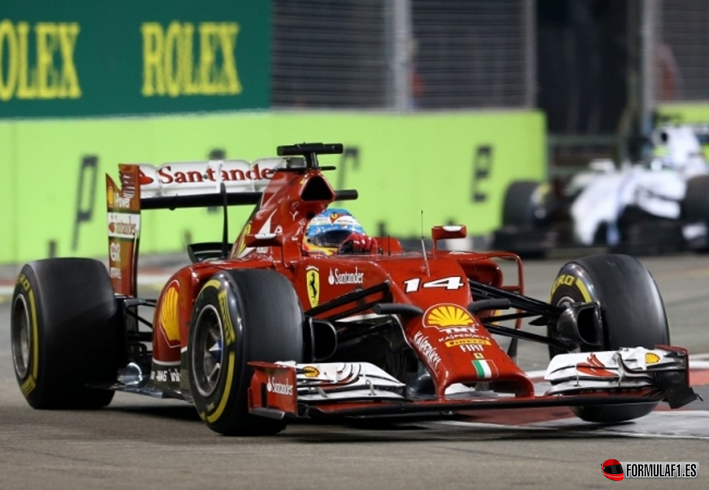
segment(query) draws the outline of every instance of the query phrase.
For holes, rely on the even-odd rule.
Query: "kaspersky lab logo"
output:
[[[607,478],[615,481],[619,481],[624,479],[624,473],[623,468],[621,464],[618,460],[614,459],[607,459],[602,465],[602,471],[603,475]]]

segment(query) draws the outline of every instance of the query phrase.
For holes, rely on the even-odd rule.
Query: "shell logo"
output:
[[[107,189],[107,200],[108,208],[111,209],[114,207],[115,203],[115,192],[113,188],[114,187],[109,186]]]
[[[303,372],[304,376],[310,378],[317,377],[320,375],[320,371],[314,366],[306,366],[303,368]]]
[[[649,352],[645,354],[645,358],[646,364],[654,364],[659,362],[660,361],[660,357],[656,354],[651,352]]]
[[[423,320],[423,325],[427,327],[433,327],[442,329],[460,327],[467,327],[474,325],[475,321],[468,311],[457,305],[451,304],[439,304],[428,309],[425,314]]]
[[[179,295],[177,282],[173,282],[167,289],[164,294],[161,304],[160,313],[160,325],[167,338],[169,343],[180,342],[178,314],[179,313],[178,302]]]
[[[241,235],[238,240],[238,244],[236,254],[239,258],[244,251],[246,247],[246,236],[250,234],[251,230],[251,223],[249,222],[245,227]]]

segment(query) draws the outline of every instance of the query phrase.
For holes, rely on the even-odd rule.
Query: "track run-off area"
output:
[[[566,408],[466,412],[461,419],[434,421],[409,420],[398,424],[292,424],[279,436],[256,438],[226,438],[209,431],[189,404],[118,393],[110,407],[97,411],[36,411],[27,406],[14,379],[10,349],[10,298],[14,281],[9,273],[0,277],[0,489],[129,489],[159,486],[169,490],[202,488],[219,489],[396,489],[605,488],[609,485],[634,485],[645,488],[708,488],[709,482],[709,257],[698,255],[642,258],[662,292],[671,327],[671,344],[690,349],[690,383],[705,399],[673,412],[664,404],[647,417],[628,423],[606,426],[581,422]],[[616,484],[601,475],[600,464],[611,458],[624,462],[699,462],[699,474],[695,480],[647,480]],[[566,260],[526,261],[526,294],[546,301],[556,273]],[[544,390],[542,376],[548,360],[547,347],[520,341],[518,362]],[[162,266],[157,262],[143,268],[142,293],[156,298],[162,284],[177,265],[172,261]]]

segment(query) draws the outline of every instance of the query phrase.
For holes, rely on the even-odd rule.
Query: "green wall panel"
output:
[[[660,106],[658,110],[662,115],[671,116],[678,122],[697,123],[704,123],[709,124],[709,104],[693,103],[695,104],[684,104],[679,103],[675,104],[665,104]],[[703,145],[703,151],[704,155],[709,161],[709,145]]]
[[[16,197],[16,174],[17,170],[15,150],[15,140],[14,136],[15,128],[9,125],[0,124],[0,168],[3,176],[0,180],[0,257],[10,258],[18,256],[15,248],[17,232],[16,228],[17,222],[17,211],[15,207]]]
[[[12,178],[1,183],[2,229],[14,231],[1,237],[0,262],[17,262],[48,256],[52,247],[59,256],[103,256],[106,246],[104,172],[116,176],[118,163],[161,163],[169,161],[204,160],[215,150],[223,151],[227,158],[252,159],[274,155],[277,145],[309,141],[344,142],[347,156],[322,156],[322,163],[339,166],[327,175],[336,188],[357,188],[361,199],[346,204],[373,235],[382,228],[396,236],[419,236],[422,209],[426,231],[433,225],[450,222],[467,224],[470,234],[488,233],[499,226],[504,191],[511,180],[546,178],[544,116],[537,112],[492,112],[421,115],[322,113],[244,113],[228,115],[84,120],[14,121],[0,123],[0,146],[12,150],[0,153],[0,164]],[[171,211],[151,211],[143,213],[142,252],[177,251],[188,241],[218,240],[221,235],[221,214],[204,209]],[[250,209],[230,208],[231,235],[235,238]]]
[[[658,111],[663,115],[679,117],[684,122],[709,122],[709,104],[702,104],[698,103],[690,104],[684,104],[678,103],[676,104],[666,104],[659,106]]]

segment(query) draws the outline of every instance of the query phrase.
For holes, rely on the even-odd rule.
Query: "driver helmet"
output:
[[[319,252],[329,255],[335,254],[341,245],[351,233],[366,234],[362,226],[347,209],[336,208],[325,210],[312,218],[306,229],[303,243],[305,251],[310,252]]]

